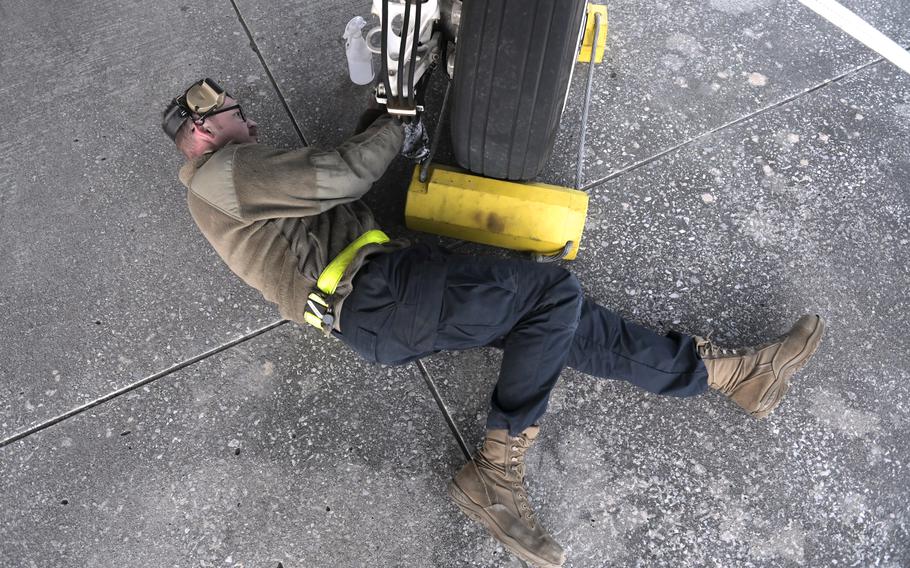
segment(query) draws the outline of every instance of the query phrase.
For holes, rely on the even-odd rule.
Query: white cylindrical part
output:
[[[845,7],[833,0],[798,0],[803,4],[865,45],[906,72],[910,74],[910,54],[898,44]]]
[[[374,73],[372,61],[372,54],[367,45],[362,33],[362,29],[366,22],[362,17],[356,16],[347,23],[344,35],[349,73],[350,78],[355,84],[364,85],[371,83],[374,78]]]

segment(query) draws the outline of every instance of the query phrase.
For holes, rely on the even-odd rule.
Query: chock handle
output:
[[[564,259],[568,256],[574,246],[574,241],[567,241],[566,245],[564,246],[562,250],[549,255],[546,255],[538,253],[532,253],[532,259],[537,262],[542,263],[549,263]]]

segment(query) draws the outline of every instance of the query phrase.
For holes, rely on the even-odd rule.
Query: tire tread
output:
[[[574,64],[575,48],[585,0],[473,0],[465,3],[456,51],[456,56],[452,118],[452,138],[456,159],[462,167],[484,176],[516,180],[533,178],[540,172],[550,154],[556,135],[571,68]]]

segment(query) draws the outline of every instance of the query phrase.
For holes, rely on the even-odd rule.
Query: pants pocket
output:
[[[442,298],[440,324],[448,326],[455,326],[463,329],[499,327],[510,321],[514,314],[514,303],[517,290],[517,282],[514,274],[505,263],[494,263],[481,262],[469,264],[463,263],[448,272]]]
[[[377,362],[377,338],[376,334],[361,327],[357,327],[349,344],[358,354],[366,360],[373,363]]]

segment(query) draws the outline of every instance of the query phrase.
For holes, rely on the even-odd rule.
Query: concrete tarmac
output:
[[[192,223],[176,173],[182,161],[159,128],[160,111],[188,83],[207,75],[224,84],[260,124],[262,142],[282,147],[336,145],[349,135],[368,92],[349,83],[341,34],[350,17],[370,11],[365,1],[218,0],[201,4],[102,0],[49,3],[0,0],[0,464],[0,567],[226,566],[242,568],[392,566],[520,566],[519,562],[448,502],[444,485],[465,458],[416,365],[390,368],[363,362],[339,343],[293,323],[280,324],[277,310],[229,272]],[[727,346],[755,343],[784,332],[800,313],[820,313],[830,324],[826,339],[777,411],[765,421],[752,420],[715,392],[692,399],[659,398],[621,383],[565,371],[527,464],[531,503],[568,552],[567,566],[909,566],[910,543],[910,344],[906,332],[910,300],[910,78],[793,0],[687,0],[610,5],[609,57],[596,71],[584,179],[592,203],[578,260],[569,264],[590,296],[634,321],[659,329],[706,335]],[[431,356],[424,362],[462,438],[478,445],[500,354],[491,348]],[[572,184],[585,66],[577,67],[554,154],[540,179]],[[401,158],[366,198],[389,233],[436,241],[403,228],[401,209],[411,167]],[[910,45],[910,6],[899,0],[843,2],[902,45]],[[430,90],[429,108],[439,109],[440,82]],[[468,244],[464,252],[512,255]]]

